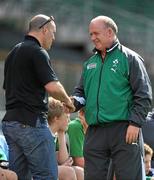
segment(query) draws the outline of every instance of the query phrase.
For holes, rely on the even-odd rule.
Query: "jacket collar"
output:
[[[41,48],[41,45],[39,41],[34,37],[30,35],[25,35],[25,40],[30,40],[36,42]]]
[[[107,48],[106,51],[107,53],[110,52],[116,48],[120,43],[118,39],[116,39],[110,48]],[[94,47],[93,52],[98,53],[100,53],[100,51],[95,48]]]

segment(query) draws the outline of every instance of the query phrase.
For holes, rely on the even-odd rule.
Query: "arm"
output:
[[[132,122],[133,125],[137,125],[140,128],[145,121],[147,114],[151,107],[152,101],[152,95],[151,84],[147,73],[144,64],[143,59],[140,57],[136,55],[137,56],[132,57],[130,61],[130,69],[129,67],[130,75],[130,83],[133,93],[133,98],[134,102],[128,120],[129,118],[130,123]]]
[[[70,98],[67,94],[64,88],[60,82],[58,81],[54,81],[47,83],[45,86],[46,91],[54,98],[63,102],[65,103],[63,104],[67,105],[65,106],[69,108],[70,112],[74,112],[75,110],[75,108]]]
[[[60,82],[59,82],[57,77],[51,65],[51,63],[49,59],[48,53],[44,50],[40,49],[39,50],[37,49],[33,56],[33,62],[32,62],[34,69],[35,74],[36,72],[36,77],[40,83],[50,95],[56,99],[61,101],[65,103],[65,104],[68,108],[70,112],[76,111],[71,100],[68,96],[64,88]]]
[[[73,99],[74,105],[76,109],[75,112],[76,110],[76,112],[84,106],[85,106],[85,97],[83,85],[83,80],[82,75],[78,84],[75,88],[73,94]]]
[[[146,120],[146,118],[147,114],[151,107],[152,94],[151,85],[148,75],[144,66],[143,60],[138,56],[136,54],[130,61],[130,83],[133,93],[133,98],[134,102],[128,118],[130,123],[130,124],[127,129],[126,138],[126,143],[132,144],[130,143],[136,143],[138,138],[139,133],[139,129]]]
[[[73,164],[75,164],[77,166],[83,167],[84,169],[84,157],[73,157]]]
[[[65,132],[63,131],[59,131],[58,134],[58,140],[59,146],[59,150],[57,154],[57,159],[59,164],[63,164],[69,157],[69,155],[67,149],[65,136]]]
[[[68,131],[67,131],[69,139],[70,154],[73,159],[73,165],[75,165],[79,166],[84,167],[84,162],[83,151],[84,135],[83,128],[81,124],[80,124],[78,120],[72,120],[69,124]]]

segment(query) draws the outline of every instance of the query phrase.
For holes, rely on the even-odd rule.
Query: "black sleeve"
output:
[[[83,82],[82,75],[78,84],[75,88],[73,93],[74,101],[74,106],[76,107],[76,111],[77,111],[83,107],[84,105],[85,107],[85,97],[83,85]]]
[[[152,100],[152,92],[150,80],[147,73],[145,68],[143,59],[139,56],[135,55],[135,56],[130,57],[129,62],[130,79],[130,83],[133,93],[133,106],[130,113],[129,118],[130,123],[141,127],[146,120],[147,113],[151,110]]]
[[[50,82],[53,81],[58,81],[58,79],[52,67],[51,66],[50,59],[48,54],[45,50],[41,49],[42,50],[39,50],[33,54],[33,61],[34,69],[37,75],[40,82],[44,85],[45,85]]]

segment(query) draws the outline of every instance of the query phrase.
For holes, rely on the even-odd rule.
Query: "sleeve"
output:
[[[132,57],[131,61],[130,59],[129,73],[130,83],[133,93],[133,106],[129,115],[129,122],[139,127],[141,127],[146,120],[146,117],[148,112],[151,108],[152,100],[152,92],[150,80],[147,73],[145,68],[143,59],[140,56],[136,55]]]
[[[83,149],[84,135],[82,129],[81,125],[80,127],[79,124],[71,123],[69,125],[68,132],[70,147],[70,156],[75,157],[83,157]]]
[[[76,108],[76,112],[84,106],[85,106],[86,102],[85,97],[83,85],[83,77],[82,76],[83,76],[82,74],[80,79],[80,80],[78,84],[74,89],[73,95],[74,101],[74,105]]]
[[[51,65],[49,56],[47,52],[45,50],[41,49],[34,53],[33,61],[34,69],[40,82],[44,85],[45,85],[50,82],[53,81],[58,81],[58,79]]]

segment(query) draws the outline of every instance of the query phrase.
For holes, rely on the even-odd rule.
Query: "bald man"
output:
[[[79,84],[76,87],[74,93],[74,103],[77,110],[84,106],[85,106],[85,118],[89,126],[86,133],[84,148],[85,168],[85,180],[106,180],[107,176],[107,170],[110,158],[112,159],[113,164],[113,168],[115,172],[116,180],[141,180],[145,177],[142,174],[142,167],[143,161],[142,161],[140,145],[139,146],[141,128],[146,118],[145,118],[151,106],[152,94],[150,81],[144,65],[143,59],[138,54],[122,45],[120,43],[117,37],[118,29],[117,25],[110,17],[104,16],[99,16],[91,20],[89,27],[89,32],[91,40],[95,47],[95,53],[84,63],[83,70]]]
[[[29,29],[28,33],[25,37],[24,41],[18,44],[11,50],[6,59],[4,71],[4,82],[3,87],[5,91],[6,103],[6,113],[3,119],[2,125],[2,129],[9,147],[9,157],[10,169],[17,173],[19,180],[36,180],[40,179],[51,180],[57,180],[57,164],[55,155],[54,140],[47,126],[48,96],[48,94],[64,103],[68,111],[70,112],[74,111],[74,106],[61,83],[59,81],[51,65],[49,56],[46,50],[50,49],[54,40],[55,40],[56,26],[53,17],[49,17],[45,15],[39,14],[32,18],[29,23]]]

